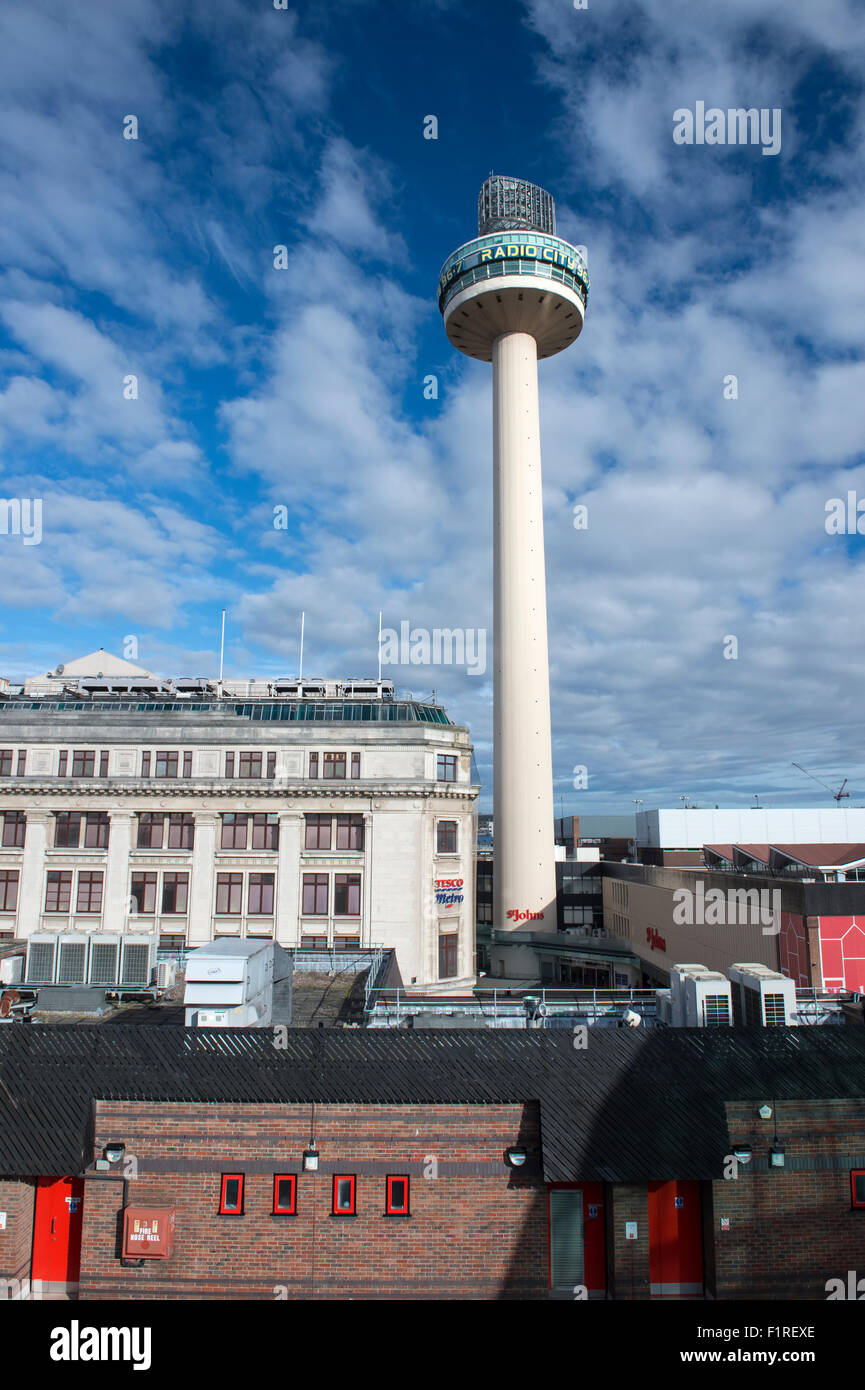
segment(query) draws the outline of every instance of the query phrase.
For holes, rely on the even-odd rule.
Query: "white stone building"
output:
[[[196,946],[219,937],[273,937],[285,947],[341,949],[378,945],[394,948],[402,981],[408,988],[462,991],[474,982],[474,852],[477,785],[472,782],[469,730],[453,724],[440,706],[397,698],[389,681],[167,681],[101,650],[0,695],[0,941],[41,932],[157,933],[163,949]]]

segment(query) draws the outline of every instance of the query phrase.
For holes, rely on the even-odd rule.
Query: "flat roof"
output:
[[[575,1052],[569,1030],[439,1030],[289,1029],[276,1049],[271,1028],[200,1030],[170,1027],[11,1024],[0,1027],[0,1076],[6,1101],[0,1112],[0,1174],[16,1177],[78,1173],[93,1158],[88,1139],[92,1102],[242,1104],[467,1105],[538,1103],[540,1110],[544,1176],[548,1182],[721,1179],[731,1142],[725,1104],[737,1101],[861,1100],[865,1095],[865,1053],[859,1028],[592,1029],[589,1047]]]

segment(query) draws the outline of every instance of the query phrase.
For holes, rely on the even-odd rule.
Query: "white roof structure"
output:
[[[639,812],[636,817],[636,839],[638,846],[674,849],[699,849],[706,845],[764,844],[768,845],[865,844],[865,808],[747,808],[719,810],[703,809],[667,810],[661,809]]]
[[[102,677],[120,680],[138,677],[158,679],[153,673],[141,666],[102,649],[93,652],[59,665],[56,669],[28,679],[24,686],[26,693],[50,687],[52,683],[82,679]]]

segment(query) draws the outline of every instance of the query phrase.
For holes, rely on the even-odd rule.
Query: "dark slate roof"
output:
[[[593,1180],[634,1181],[720,1177],[729,1146],[724,1101],[865,1098],[865,1029],[853,1027],[753,1029],[590,1029],[586,1049],[574,1049],[572,1035],[564,1031],[459,1030],[452,1033],[375,1030],[287,1030],[278,1048],[273,1030],[192,1030],[135,1026],[56,1026],[12,1024],[0,1027],[0,1174],[57,1176],[78,1173],[89,1157],[85,1149],[93,1099],[218,1103],[317,1102],[400,1104],[540,1102],[544,1167],[547,1181]]]

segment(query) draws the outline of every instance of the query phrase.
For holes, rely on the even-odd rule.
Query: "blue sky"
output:
[[[3,497],[43,499],[41,544],[0,533],[0,672],[17,680],[101,645],[117,652],[134,636],[142,664],[168,675],[215,672],[221,607],[228,607],[227,673],[265,675],[295,672],[300,611],[306,610],[305,670],[322,675],[374,671],[377,625],[491,629],[490,371],[449,349],[434,300],[444,257],[475,233],[477,189],[490,169],[534,179],[556,196],[560,234],[587,248],[592,288],[586,327],[576,346],[540,368],[556,804],[586,814],[692,800],[701,805],[832,803],[789,765],[794,758],[830,782],[848,775],[855,805],[865,801],[860,745],[863,682],[862,537],[826,534],[825,502],[865,488],[865,205],[865,9],[859,0],[730,0],[721,7],[684,0],[488,3],[327,1],[276,11],[271,0],[88,0],[80,5],[7,1],[0,12],[0,460]],[[439,693],[454,718],[471,726],[489,804],[492,664],[483,678],[447,667],[390,668],[400,687]],[[674,143],[674,110],[706,106],[781,109],[782,148]],[[575,503],[589,506],[588,529],[572,527]],[[588,767],[588,790],[573,790],[574,766]],[[138,117],[138,140],[123,139],[123,118]],[[138,399],[123,399],[126,375],[138,376]],[[438,140],[422,138],[428,114],[438,117]],[[288,508],[288,529],[273,529],[275,506]],[[286,270],[272,264],[277,244],[290,248]],[[423,397],[428,374],[438,377],[438,399]],[[738,659],[722,656],[728,635],[738,638]],[[739,395],[725,400],[724,378],[733,374]]]

